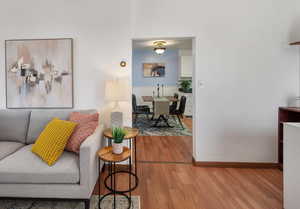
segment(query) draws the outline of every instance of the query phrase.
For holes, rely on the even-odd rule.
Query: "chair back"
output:
[[[136,95],[134,94],[132,94],[132,106],[133,112],[136,112],[137,108],[137,104]]]
[[[186,96],[182,96],[180,100],[179,108],[178,109],[179,114],[184,114],[185,110],[186,102]]]
[[[175,102],[174,100],[170,106],[170,113],[171,113],[175,112],[177,107],[178,101],[176,100]],[[176,92],[174,95],[175,100],[176,99],[178,99],[178,95]]]

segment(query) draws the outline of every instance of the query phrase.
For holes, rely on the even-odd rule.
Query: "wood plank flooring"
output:
[[[132,194],[141,196],[141,209],[282,209],[282,193],[283,187],[282,172],[276,169],[249,169],[227,168],[206,168],[196,167],[191,164],[191,137],[164,137],[144,136],[138,138],[138,174],[140,181],[139,187]],[[128,187],[128,177],[122,174],[118,176],[118,183],[119,189]],[[101,183],[106,175],[105,171],[101,176]],[[99,194],[98,188],[96,185],[94,193]],[[101,193],[108,192],[103,189]]]
[[[170,163],[168,162],[177,163],[188,163],[192,162],[192,136],[150,136],[152,137],[146,136],[139,136],[137,141],[138,151],[138,161],[141,162],[161,162],[161,163],[165,162]],[[190,129],[192,129],[192,118],[184,118],[183,123]]]
[[[138,150],[137,149],[138,158],[138,162],[192,162],[192,137],[188,136],[150,136],[152,137],[146,136],[140,136],[137,140],[137,144]]]
[[[192,130],[192,122],[193,124],[192,118],[188,117],[184,117],[182,120],[183,123],[191,130]]]

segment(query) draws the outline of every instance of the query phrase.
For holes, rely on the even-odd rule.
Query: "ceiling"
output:
[[[166,48],[173,49],[192,49],[192,38],[183,38],[171,39],[165,38],[167,39],[146,39],[134,40],[133,43],[133,49],[153,49],[153,42],[156,41],[162,40],[167,42],[165,46]]]

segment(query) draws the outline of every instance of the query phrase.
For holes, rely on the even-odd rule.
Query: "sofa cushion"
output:
[[[62,120],[68,120],[70,113],[74,111],[75,110],[33,110],[31,113],[30,120],[27,137],[26,142],[26,144],[30,144],[34,143],[44,129],[47,124],[54,118],[58,118]],[[95,110],[76,110],[80,112],[90,113],[97,111]]]
[[[77,123],[77,125],[68,141],[68,142],[65,148],[67,151],[71,151],[79,154],[79,150],[81,145],[89,136],[93,134],[96,129],[98,125],[99,118],[99,114],[98,113],[90,114],[85,114],[77,112],[73,112],[70,116],[69,120],[73,122]]]
[[[0,141],[14,141],[18,142],[25,143],[29,120],[30,115],[30,111],[20,110],[0,110]]]
[[[77,155],[73,153],[69,152],[64,152],[59,159],[56,164],[50,167],[46,164],[37,156],[31,152],[32,145],[26,145],[14,153],[8,156],[0,161],[0,183],[31,183],[60,184],[58,183],[74,184],[79,183],[80,172],[79,171],[79,159]]]
[[[54,118],[58,118],[62,120],[67,120],[71,111],[72,110],[33,110],[31,113],[30,120],[27,137],[26,142],[27,144],[31,144],[34,143],[44,129],[47,124]]]
[[[9,155],[13,153],[25,145],[22,143],[16,142],[4,141],[0,141],[0,160],[1,160]]]
[[[50,166],[51,166],[56,163],[56,162],[62,154],[64,150],[68,140],[73,132],[73,131],[77,125],[77,123],[69,121],[63,120],[57,119],[59,118],[54,118],[51,122],[47,124],[47,125],[38,138],[35,143],[32,147],[32,152],[36,154],[37,155]]]

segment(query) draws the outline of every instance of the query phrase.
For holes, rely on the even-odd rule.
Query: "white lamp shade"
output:
[[[129,99],[130,90],[129,85],[129,81],[126,79],[117,79],[115,80],[110,80],[106,81],[105,90],[105,99],[108,101],[113,101],[117,102],[122,101],[128,101]]]

